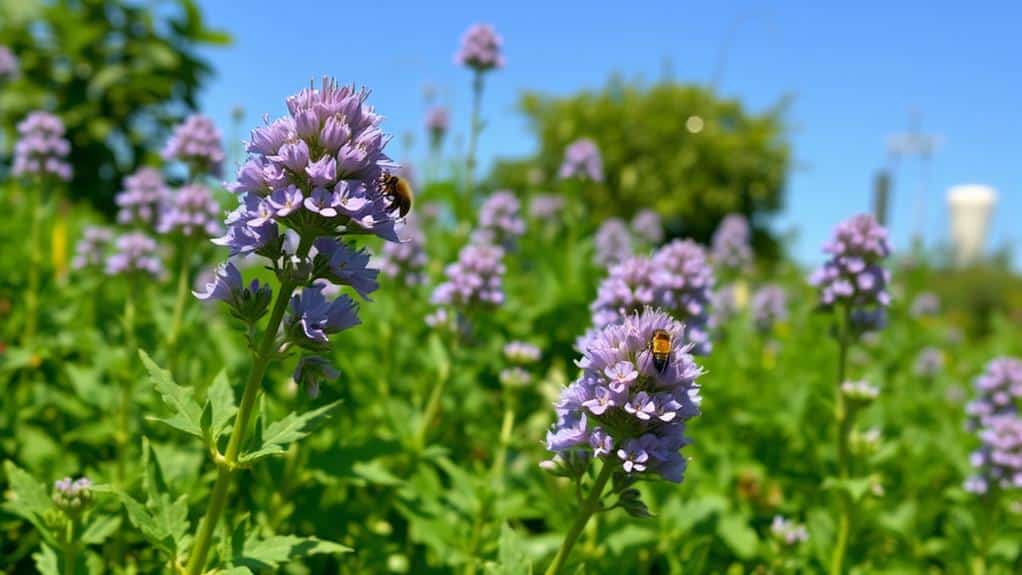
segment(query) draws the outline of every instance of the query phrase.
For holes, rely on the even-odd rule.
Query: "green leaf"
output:
[[[717,533],[726,544],[740,557],[744,559],[751,558],[755,553],[758,542],[757,534],[740,515],[729,515],[721,516],[717,525]]]
[[[144,350],[139,349],[139,355],[148,373],[153,384],[161,395],[164,402],[173,412],[173,416],[168,419],[164,418],[150,418],[203,439],[201,424],[201,409],[196,401],[192,397],[192,390],[178,385],[174,382],[170,373],[156,365]]]
[[[143,455],[146,466],[146,488],[148,497],[147,506],[151,511],[151,516],[157,528],[159,533],[168,535],[173,543],[173,551],[175,555],[182,546],[183,540],[191,528],[188,517],[187,497],[183,495],[173,501],[163,473],[155,452],[145,437],[143,444]]]
[[[260,447],[254,451],[244,454],[239,460],[243,462],[252,462],[271,455],[283,453],[288,445],[305,437],[310,433],[329,416],[329,412],[340,404],[340,400],[300,415],[293,412],[281,420],[273,423],[266,427],[262,434],[262,442]]]
[[[306,538],[295,536],[272,536],[265,539],[250,538],[246,541],[241,555],[232,559],[232,564],[236,567],[246,567],[254,571],[276,568],[282,564],[297,558],[320,554],[339,554],[351,552],[351,548],[340,544],[311,537]]]
[[[143,536],[158,549],[171,558],[175,557],[174,541],[170,533],[166,530],[156,521],[143,504],[123,492],[117,492],[127,512],[129,520],[134,526],[140,530]]]
[[[12,461],[4,461],[4,469],[10,485],[10,490],[13,495],[5,507],[13,513],[28,519],[33,515],[41,517],[43,513],[53,509],[52,501],[43,484],[30,474],[18,467]]]
[[[32,555],[36,568],[41,575],[62,575],[60,570],[57,556],[54,550],[49,545],[44,545],[39,552]]]
[[[532,571],[532,565],[528,558],[523,538],[506,523],[502,524],[498,556],[500,565],[497,571],[500,575],[530,575]]]
[[[210,428],[214,442],[226,430],[237,409],[235,402],[234,392],[229,382],[226,370],[222,370],[215,378],[207,393],[207,404],[212,408]]]
[[[121,515],[98,515],[93,518],[81,536],[81,542],[87,545],[95,545],[102,544],[106,539],[120,528],[121,524]]]
[[[822,486],[824,490],[838,490],[847,494],[853,502],[857,503],[868,493],[873,483],[873,479],[869,477],[839,479],[841,478],[829,477],[823,481]]]

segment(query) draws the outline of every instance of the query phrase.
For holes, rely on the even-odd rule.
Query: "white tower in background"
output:
[[[950,231],[956,265],[963,266],[972,263],[982,254],[997,196],[996,190],[989,186],[977,184],[966,184],[951,187],[948,191],[947,198],[950,215]]]

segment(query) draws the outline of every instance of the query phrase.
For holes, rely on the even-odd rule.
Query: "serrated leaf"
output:
[[[28,519],[30,515],[40,516],[47,511],[53,508],[52,501],[43,484],[30,474],[18,467],[12,461],[4,461],[4,468],[10,486],[10,490],[13,496],[5,506],[13,513]]]
[[[89,545],[96,545],[101,544],[121,526],[121,515],[98,515],[92,519],[81,536],[82,543]]]
[[[40,575],[62,575],[60,571],[57,555],[51,547],[44,545],[39,552],[33,554],[32,557],[35,563],[36,568]]]
[[[169,418],[150,418],[200,438],[203,438],[201,424],[201,408],[192,396],[192,390],[178,385],[173,380],[170,372],[161,368],[155,364],[145,351],[140,349],[138,353],[154,385],[165,403],[174,414]]]
[[[330,411],[340,404],[340,400],[300,415],[293,412],[281,420],[273,423],[266,427],[262,434],[262,445],[254,451],[243,454],[239,460],[243,462],[252,462],[271,455],[283,453],[288,445],[305,437],[327,418]]]
[[[868,477],[858,478],[849,478],[843,479],[832,477],[827,477],[822,484],[823,489],[827,490],[832,489],[841,491],[848,495],[853,502],[859,502],[870,489],[873,483],[872,479]]]
[[[169,535],[172,542],[175,555],[180,548],[184,538],[190,530],[190,524],[188,518],[187,498],[183,495],[175,500],[172,498],[158,459],[148,440],[144,438],[143,443],[143,455],[146,468],[146,489],[148,498],[147,506],[151,511],[151,516],[159,532]]]
[[[295,536],[272,536],[264,539],[251,538],[246,541],[241,555],[232,559],[232,564],[236,567],[245,567],[255,571],[263,569],[274,569],[282,564],[301,557],[319,554],[339,554],[351,552],[351,548],[340,544],[311,537],[306,538]]]
[[[237,409],[233,390],[229,382],[226,370],[222,370],[214,379],[207,393],[207,403],[211,409],[211,422],[210,429],[214,441],[226,430]]]
[[[158,523],[149,512],[144,505],[125,493],[117,492],[127,512],[129,520],[135,527],[139,529],[144,537],[157,548],[172,558],[175,554],[174,543],[171,534]]]

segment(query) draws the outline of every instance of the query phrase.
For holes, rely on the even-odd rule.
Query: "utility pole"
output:
[[[887,146],[890,168],[892,173],[897,169],[902,158],[919,158],[920,173],[914,208],[914,226],[912,240],[913,246],[921,248],[924,244],[924,234],[926,218],[926,208],[928,192],[930,163],[933,155],[943,142],[943,136],[939,134],[932,134],[921,132],[921,114],[916,110],[912,110],[910,114],[909,127],[908,131],[889,135],[887,139]]]

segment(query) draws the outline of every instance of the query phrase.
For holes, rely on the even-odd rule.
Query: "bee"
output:
[[[412,207],[413,199],[413,190],[408,180],[405,178],[388,173],[384,173],[380,186],[381,191],[383,195],[389,198],[392,206],[398,210],[401,217],[405,217]]]
[[[663,373],[669,361],[672,347],[672,337],[668,332],[662,329],[656,329],[651,337],[649,344],[649,348],[651,352],[653,363],[658,372]]]

